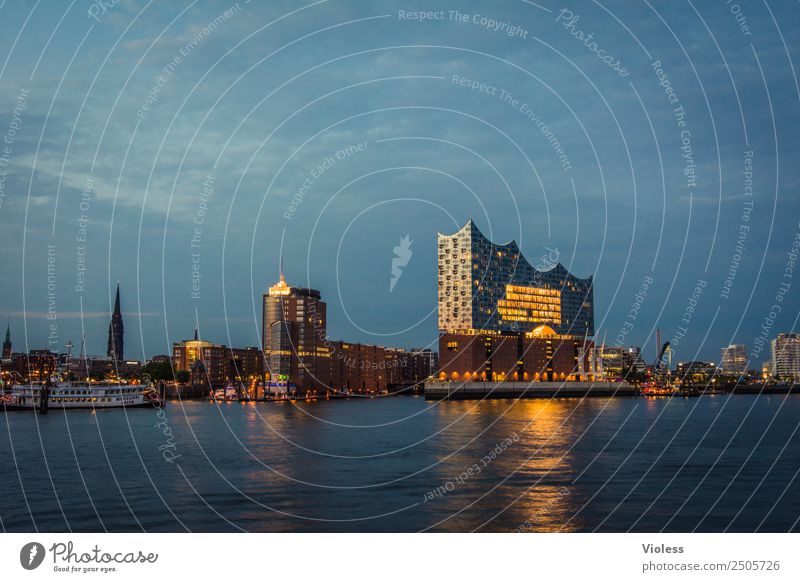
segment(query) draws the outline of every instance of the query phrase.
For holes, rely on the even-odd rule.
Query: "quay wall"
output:
[[[498,398],[508,399],[515,398],[560,398],[610,396],[638,396],[638,390],[628,383],[624,382],[452,382],[430,381],[425,383],[424,393],[426,399],[475,399]]]

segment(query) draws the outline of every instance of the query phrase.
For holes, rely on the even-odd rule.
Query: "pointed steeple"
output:
[[[116,315],[118,314],[121,315],[120,304],[120,288],[119,283],[117,283],[116,294],[114,311],[113,314]]]
[[[198,330],[197,325],[194,330],[194,341],[198,341]]]
[[[7,328],[2,348],[2,355],[3,359],[7,359],[11,358],[12,347],[10,331],[10,318],[7,323]]]
[[[121,311],[120,298],[120,287],[118,282],[117,284],[115,303],[114,309],[109,326],[108,337],[107,356],[117,361],[124,359],[124,328]]]

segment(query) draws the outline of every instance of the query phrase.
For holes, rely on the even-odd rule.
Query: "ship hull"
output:
[[[14,385],[11,390],[0,395],[0,405],[5,411],[22,410],[41,410],[44,405],[47,409],[60,410],[84,409],[99,410],[107,409],[150,408],[163,406],[163,400],[157,397],[154,390],[136,385],[122,384],[110,384],[102,385],[82,383],[61,382],[48,388],[40,384],[30,385]]]
[[[164,406],[165,402],[141,402],[127,405],[119,404],[108,405],[108,404],[94,406],[90,403],[74,404],[68,404],[48,403],[48,410],[52,411],[69,410],[95,410],[118,409],[147,408],[159,408]],[[3,411],[33,411],[38,410],[38,406],[23,404],[1,404]]]

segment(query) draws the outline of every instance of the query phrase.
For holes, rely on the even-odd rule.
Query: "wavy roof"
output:
[[[573,274],[559,261],[552,268],[545,270],[540,270],[533,266],[525,257],[517,243],[514,239],[506,243],[502,244],[495,243],[485,236],[470,217],[462,228],[452,234],[437,233],[440,236],[452,237],[468,228],[474,231],[482,238],[491,244],[495,247],[512,252],[518,253],[521,261],[523,261],[532,269],[537,272],[544,273],[554,272],[579,281],[592,281],[593,275],[584,278],[578,277]]]

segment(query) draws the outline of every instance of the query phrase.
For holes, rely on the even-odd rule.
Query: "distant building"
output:
[[[40,350],[32,350],[28,353],[13,353],[11,357],[11,369],[26,382],[44,381],[55,373],[57,368],[57,354],[46,349]]]
[[[10,360],[12,355],[12,346],[10,330],[10,320],[7,324],[7,328],[2,348],[2,360]]]
[[[437,374],[438,368],[438,353],[428,348],[414,348],[410,350],[398,348],[384,348],[386,363],[386,382],[389,389],[421,385],[428,378]]]
[[[773,375],[779,379],[795,381],[800,380],[800,335],[793,333],[780,333],[771,343],[772,351],[771,366]]]
[[[67,371],[74,377],[80,380],[95,379],[123,379],[132,376],[136,376],[140,373],[142,365],[141,361],[131,360],[116,360],[112,357],[104,356],[87,356],[82,354],[77,358],[70,358],[68,362],[65,362],[63,368]]]
[[[175,371],[202,372],[200,376],[194,379],[195,384],[201,383],[211,388],[219,388],[231,384],[248,386],[262,378],[264,370],[264,356],[262,351],[257,347],[233,348],[199,339],[196,331],[194,339],[174,343],[172,360]]]
[[[124,359],[124,328],[120,305],[120,291],[119,284],[117,284],[115,303],[114,310],[109,324],[108,335],[107,356],[113,360],[119,361]]]
[[[647,366],[641,356],[641,349],[636,346],[604,346],[597,349],[600,358],[602,363],[603,374],[607,379],[612,380],[620,378],[624,378],[632,373],[645,373]]]
[[[412,349],[409,353],[409,363],[406,373],[406,379],[408,383],[417,383],[422,382],[429,377],[436,375],[439,367],[439,363],[438,352],[432,350],[428,348],[422,349]]]
[[[680,382],[688,384],[704,384],[710,382],[717,370],[716,364],[707,362],[697,361],[692,361],[688,362],[679,362],[676,367],[676,374]]]
[[[720,367],[722,374],[729,375],[741,375],[746,373],[748,361],[746,345],[742,344],[732,344],[721,350],[721,358]]]
[[[624,362],[626,368],[636,373],[644,373],[647,369],[647,365],[641,354],[641,348],[637,346],[629,346],[626,351]]]
[[[619,346],[601,346],[598,350],[601,359],[604,375],[609,379],[622,378],[625,367],[625,362],[626,348]]]

